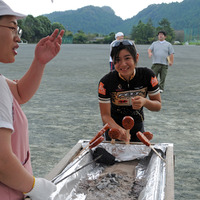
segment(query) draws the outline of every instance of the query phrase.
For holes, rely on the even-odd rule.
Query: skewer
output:
[[[147,146],[149,146],[156,154],[157,155],[161,158],[160,159],[164,161],[165,162],[166,162],[164,158],[162,158],[160,154],[157,152],[153,146],[152,147],[150,142],[144,134],[139,131],[136,133],[136,134],[140,141]]]
[[[164,158],[162,157],[161,156],[155,149],[155,148],[150,145],[149,147],[160,157],[160,159],[164,161],[165,162],[166,162]]]
[[[94,143],[89,144],[89,146],[87,144],[87,148],[84,148],[84,152],[87,152],[85,151],[89,148],[91,149],[95,147],[99,144],[105,139],[103,138],[105,137],[101,136],[99,137],[94,141],[92,142]],[[65,172],[61,172],[61,173],[57,175],[57,176],[52,179],[52,183],[53,182]],[[82,154],[83,154],[83,149],[73,160],[73,161],[77,158]],[[78,160],[70,166],[68,170],[77,163],[80,159],[76,159]],[[95,160],[97,160],[96,158]]]
[[[77,169],[68,175],[62,178],[62,179],[55,183],[55,185],[56,185],[61,182],[65,179],[77,172],[89,165],[93,163],[99,159],[99,157],[100,159],[102,155],[99,155],[98,157],[88,163]]]
[[[129,138],[130,138],[130,130],[133,128],[134,124],[134,119],[130,116],[125,116],[122,121],[122,125],[126,131],[126,137]],[[125,142],[127,143],[125,144],[130,144],[130,140],[129,140]]]
[[[98,140],[98,138],[99,138],[103,135],[105,131],[109,129],[109,125],[107,122],[102,128],[90,141],[79,153],[75,158],[79,157],[80,155],[90,148],[91,148],[92,144],[93,146],[92,148],[96,146],[103,141],[103,140],[102,138]],[[95,143],[99,143],[97,144],[94,146]],[[100,141],[101,139],[101,142]]]
[[[72,162],[81,155],[85,152],[90,148],[91,149],[98,145],[99,144],[104,140],[104,137],[102,137],[103,133],[109,128],[109,124],[107,124],[109,123],[105,124],[101,130],[92,138],[86,147],[85,147],[73,158]],[[54,182],[55,179],[63,174],[62,172],[51,180],[53,181],[51,182]],[[69,169],[76,163],[79,159],[78,159]]]

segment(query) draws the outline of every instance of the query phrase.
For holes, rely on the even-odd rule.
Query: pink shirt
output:
[[[32,174],[32,170],[30,158],[29,140],[28,133],[28,121],[20,106],[14,97],[12,99],[12,110],[12,114],[13,126],[14,130],[11,137],[12,141],[12,147],[13,151],[24,167]],[[0,200],[20,200],[24,199],[24,195],[20,192],[12,189],[0,182]],[[5,122],[5,124],[9,124],[11,122],[7,121],[9,122]],[[2,103],[0,100],[0,108]],[[3,127],[7,128],[4,126],[0,126],[0,128]],[[3,110],[1,109],[0,109],[1,112]],[[2,78],[1,74],[0,78]],[[10,126],[12,125],[7,125]]]

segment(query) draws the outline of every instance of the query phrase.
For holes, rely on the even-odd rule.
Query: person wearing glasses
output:
[[[28,196],[33,200],[41,200],[48,199],[51,193],[56,190],[56,186],[49,181],[43,178],[36,178],[33,176],[30,158],[30,154],[28,134],[28,121],[20,106],[30,100],[37,90],[40,84],[41,80],[46,64],[56,56],[60,50],[60,46],[62,42],[63,30],[59,33],[59,30],[55,30],[51,35],[40,40],[35,49],[35,53],[33,61],[30,67],[23,77],[16,82],[11,80],[0,74],[0,200],[21,200]],[[25,15],[15,12],[4,2],[0,0],[0,63],[13,63],[17,54],[17,50],[19,46],[20,38],[22,34],[22,30],[18,26],[17,20],[26,17]]]
[[[164,92],[165,80],[167,75],[168,69],[168,65],[171,66],[173,65],[174,59],[174,51],[173,47],[170,43],[165,40],[166,38],[166,32],[162,30],[158,32],[158,41],[153,42],[149,48],[148,49],[148,54],[149,58],[152,58],[152,64],[153,62],[151,69],[153,70],[157,77],[157,79],[159,74],[160,78],[159,85],[160,89],[160,93]]]
[[[143,67],[137,67],[137,65],[139,58],[135,45],[132,41],[128,40],[121,40],[115,41],[112,45],[111,57],[112,57],[115,67],[115,71],[110,72],[107,74],[100,80],[98,88],[98,94],[101,117],[104,124],[109,122],[110,128],[117,128],[120,132],[120,136],[118,139],[126,142],[129,141],[140,141],[135,134],[139,131],[144,132],[144,118],[143,107],[151,111],[159,111],[161,108],[161,98],[159,90],[158,81],[154,73],[151,69]],[[122,126],[122,119],[126,116],[131,116],[134,120],[134,125],[130,132],[131,135],[130,138],[126,136],[126,130]],[[111,140],[109,136],[107,131],[105,134],[105,140]]]

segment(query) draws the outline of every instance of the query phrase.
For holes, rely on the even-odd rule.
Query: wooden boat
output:
[[[157,200],[174,200],[174,166],[173,143],[162,143],[157,145],[165,147],[164,157],[166,162],[165,164],[151,149],[148,158],[145,155],[144,158],[130,160],[128,161],[118,162],[112,166],[107,166],[103,169],[108,173],[112,173],[117,170],[130,169],[130,165],[132,170],[126,170],[126,173],[128,173],[128,177],[132,177],[131,173],[136,170],[138,166],[144,159],[148,160],[148,167],[146,171],[153,171],[145,179],[146,184],[139,195],[140,195],[140,198],[136,198],[134,199]],[[93,168],[95,168],[96,164],[91,162],[92,158],[91,151],[86,150],[82,151],[89,141],[85,140],[80,140],[66,155],[51,171],[45,178],[49,180],[53,181],[62,175],[61,180],[64,179],[58,184],[62,186],[57,192],[57,194],[52,197],[52,200],[82,199],[86,199],[87,195],[83,197],[79,194],[79,198],[72,198],[73,195],[69,197],[63,196],[63,194],[59,198],[59,193],[70,193],[82,178],[82,176],[88,173]],[[114,151],[118,148],[124,149],[127,148],[132,148],[135,153],[135,148],[142,149],[141,153],[142,152],[150,148],[140,143],[132,143],[128,146],[120,142],[116,142]],[[114,147],[112,143],[106,142],[99,144],[105,148],[109,149]],[[113,198],[107,197],[111,194],[107,194],[101,187],[100,191],[104,193],[104,199],[108,200]],[[82,188],[81,192],[85,193],[87,188]],[[133,199],[129,190],[125,193],[129,193],[130,199]],[[67,183],[63,183],[69,179],[65,177],[70,177],[71,180]],[[92,164],[88,168],[84,166],[88,163]],[[77,164],[77,159],[79,162],[82,158],[82,164]],[[130,156],[132,154],[132,150],[128,151]],[[100,177],[102,177],[105,172],[103,171]],[[157,143],[152,145],[156,147]],[[77,175],[79,170],[80,175]],[[86,187],[85,182],[84,183],[84,187]],[[97,192],[94,193],[98,196]],[[93,198],[96,199],[102,199],[100,198]],[[78,171],[75,174],[74,171]],[[125,179],[124,182],[128,182]],[[120,192],[119,188],[117,192]],[[74,175],[69,175],[72,173]],[[137,181],[132,181],[135,183]],[[66,192],[66,188],[68,188]],[[80,192],[80,188],[78,191]],[[154,192],[152,193],[152,189]],[[83,167],[82,169],[79,168]],[[127,150],[126,153],[127,156]],[[94,190],[94,188],[91,189]]]

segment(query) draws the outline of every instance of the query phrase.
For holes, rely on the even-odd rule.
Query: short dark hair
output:
[[[166,36],[166,32],[163,30],[162,30],[158,32],[158,36],[160,32],[161,33],[165,36]]]
[[[133,45],[123,45],[121,42],[120,45],[116,47],[112,47],[112,50],[110,55],[114,62],[115,65],[115,61],[116,59],[119,55],[120,51],[124,49],[128,51],[131,55],[132,56],[135,63],[137,64],[137,50],[135,45],[133,42]]]

